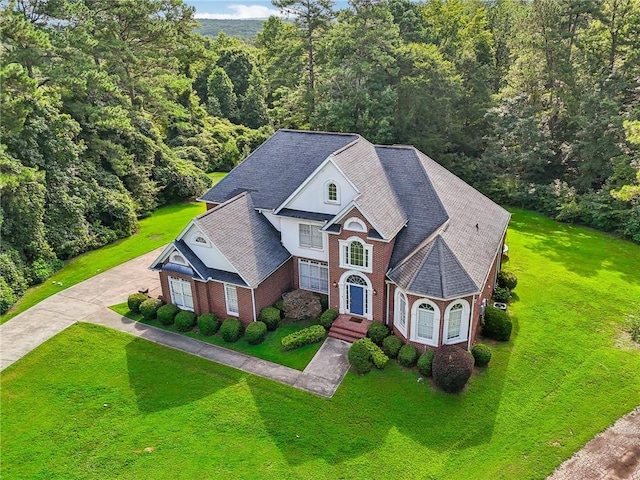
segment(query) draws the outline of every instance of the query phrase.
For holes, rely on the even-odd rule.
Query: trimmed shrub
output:
[[[206,336],[210,336],[214,334],[219,330],[221,323],[219,319],[212,313],[204,313],[198,317],[197,322],[198,327],[200,334]]]
[[[350,365],[360,374],[365,374],[369,372],[373,365],[371,361],[371,356],[369,350],[362,339],[353,343],[348,352],[348,357]]]
[[[279,324],[281,316],[281,311],[274,307],[265,307],[260,311],[258,319],[265,324],[268,330],[272,331],[276,330]]]
[[[627,331],[630,335],[632,340],[635,342],[640,343],[640,312],[637,314],[630,314],[627,319],[626,325]]]
[[[259,344],[263,342],[266,336],[267,332],[267,326],[264,322],[260,321],[256,321],[248,325],[245,330],[245,338],[249,344],[254,345]]]
[[[162,300],[153,298],[148,298],[139,305],[139,311],[147,321],[156,318],[157,313],[158,309],[162,306]]]
[[[443,390],[448,393],[459,393],[464,387],[472,374],[474,362],[473,356],[468,352],[459,347],[448,345],[437,348],[433,361],[432,372],[435,383]]]
[[[367,337],[371,339],[376,345],[382,345],[383,340],[389,335],[389,329],[385,325],[380,322],[375,321],[371,323],[367,332]]]
[[[281,318],[284,318],[284,302],[282,298],[274,303],[273,307],[279,310]]]
[[[375,366],[379,369],[384,369],[389,360],[389,358],[382,350],[378,345],[374,344],[372,340],[368,338],[365,338],[358,341],[363,341],[369,352],[371,360]]]
[[[320,325],[314,325],[292,333],[281,339],[282,350],[286,351],[301,347],[305,345],[318,342],[324,339],[326,335],[326,330]]]
[[[417,367],[420,374],[426,377],[432,377],[432,365],[435,354],[435,350],[426,350],[419,358],[417,362]]]
[[[139,307],[143,302],[149,298],[147,294],[141,293],[135,293],[130,295],[129,296],[127,302],[129,310],[134,313],[140,313]]]
[[[394,335],[390,335],[383,340],[382,345],[383,350],[386,355],[390,358],[396,358],[403,344],[403,343],[398,337]]]
[[[402,366],[406,367],[410,367],[414,366],[418,357],[418,353],[417,349],[413,346],[409,344],[404,344],[400,349],[397,357],[398,361]]]
[[[506,288],[510,290],[514,290],[516,288],[518,280],[516,274],[512,272],[504,271],[500,271],[497,278],[498,280],[498,285],[501,287]]]
[[[511,298],[511,292],[508,288],[500,287],[499,286],[495,288],[493,295],[493,299],[498,302],[504,303],[508,303],[510,298]]]
[[[482,335],[488,338],[491,338],[500,341],[508,341],[512,331],[512,323],[507,312],[491,306],[489,306],[485,309],[484,316],[484,325],[482,331]]]
[[[294,321],[319,317],[322,311],[322,309],[319,298],[313,293],[309,291],[299,289],[292,292],[287,295],[284,300],[283,305],[285,317],[294,320]]]
[[[237,341],[242,335],[242,324],[239,319],[235,318],[228,318],[222,322],[219,332],[224,341],[229,343],[233,343]]]
[[[173,324],[176,316],[180,310],[180,308],[173,304],[167,304],[162,306],[157,310],[156,314],[157,318],[162,325],[169,325]]]
[[[194,312],[188,311],[183,310],[176,314],[174,322],[177,330],[181,332],[185,332],[188,331],[194,327],[196,323],[196,316]]]
[[[328,301],[328,295],[320,294],[318,296],[320,303],[322,311],[324,311],[328,309],[329,308]]]
[[[334,309],[329,309],[322,314],[319,319],[319,323],[328,331],[337,317],[339,313]]]
[[[492,356],[492,352],[490,348],[486,345],[482,344],[477,344],[472,347],[471,353],[475,361],[475,365],[480,367],[484,367],[488,365],[490,361]]]

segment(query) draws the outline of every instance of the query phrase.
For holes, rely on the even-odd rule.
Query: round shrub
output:
[[[484,316],[484,325],[482,331],[483,336],[500,341],[508,341],[512,331],[512,323],[507,312],[491,306],[490,306],[485,309]]]
[[[319,324],[323,326],[328,331],[337,317],[339,313],[334,309],[330,309],[321,314],[319,320]]]
[[[399,338],[394,335],[391,335],[383,339],[382,346],[383,350],[386,355],[391,358],[396,358],[403,344]]]
[[[265,307],[260,311],[258,319],[265,324],[268,330],[272,331],[276,330],[279,324],[281,316],[281,312],[277,308],[273,307]]]
[[[222,322],[219,332],[224,341],[231,343],[236,342],[242,335],[242,324],[239,319],[235,318],[228,318]]]
[[[267,326],[264,322],[260,321],[250,323],[245,330],[245,337],[248,343],[252,345],[256,345],[262,343],[266,337],[267,331]]]
[[[407,367],[411,367],[415,364],[418,357],[418,353],[417,349],[413,346],[409,344],[404,344],[400,349],[397,357],[398,361],[402,366]]]
[[[156,314],[159,321],[162,325],[169,325],[173,324],[176,316],[180,310],[176,305],[172,304],[168,304],[161,306],[158,310]]]
[[[472,374],[474,362],[473,356],[467,351],[459,347],[449,345],[445,345],[437,349],[433,360],[432,369],[432,373],[435,383],[443,390],[448,393],[459,393],[464,387]]]
[[[284,318],[284,301],[282,298],[274,303],[273,307],[279,310],[281,318]]]
[[[504,303],[508,303],[509,300],[511,296],[511,291],[507,288],[499,286],[495,288],[493,295],[494,300],[498,302]]]
[[[515,273],[506,271],[500,271],[498,274],[498,286],[511,290],[515,289],[518,281]]]
[[[182,310],[176,315],[174,320],[176,328],[179,332],[184,332],[188,331],[194,327],[196,323],[196,316],[194,312]]]
[[[135,293],[130,295],[129,296],[127,302],[129,310],[134,313],[140,313],[139,307],[143,302],[149,298],[147,294],[141,293]]]
[[[432,367],[433,359],[435,355],[435,350],[426,350],[419,358],[417,362],[417,367],[420,374],[426,377],[432,377]]]
[[[197,320],[197,323],[199,331],[202,335],[209,336],[215,334],[219,330],[221,322],[217,318],[213,313],[206,313],[199,316]]]
[[[358,373],[363,374],[368,373],[371,369],[373,365],[370,358],[370,354],[369,350],[362,340],[358,340],[352,344],[348,352],[348,357],[350,364]]]
[[[480,367],[484,367],[488,365],[490,361],[492,356],[492,352],[490,348],[486,345],[482,344],[477,344],[473,346],[471,352],[473,357],[475,361],[475,365]]]
[[[367,336],[376,344],[380,346],[385,338],[389,335],[389,328],[380,322],[372,322],[367,332]]]
[[[149,320],[156,318],[157,311],[162,305],[162,301],[158,299],[152,298],[148,298],[140,304],[139,308],[139,312],[143,315],[144,319]]]

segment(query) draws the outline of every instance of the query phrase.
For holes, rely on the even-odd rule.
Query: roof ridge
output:
[[[423,245],[427,250],[424,257],[417,267],[412,275],[410,280],[406,285],[412,285],[419,272],[420,272],[424,264],[427,260],[431,254],[436,244],[437,237],[435,237],[433,242],[429,244]],[[406,262],[412,257],[420,252],[422,248],[416,250],[413,254],[408,256],[402,263],[397,266],[399,266]]]
[[[450,253],[457,264],[461,269],[474,286],[478,289],[480,288],[460,261],[455,253],[447,244],[445,239],[441,237],[444,246],[449,252]]]
[[[193,220],[198,220],[205,217],[238,200],[245,196],[250,196],[250,192],[245,190],[246,191],[241,192],[237,195],[222,203],[196,216]]]
[[[447,298],[446,279],[446,271],[444,268],[444,254],[443,249],[441,244],[445,241],[440,234],[436,238],[436,242],[438,246],[438,253],[439,257],[438,259],[439,263],[440,277],[441,289],[443,296],[443,298]]]
[[[404,150],[415,149],[415,146],[408,144],[398,144],[388,145],[374,144],[375,149],[376,148],[395,149],[402,149]]]
[[[318,131],[314,130],[290,129],[286,128],[281,128],[276,131],[276,133],[280,131],[290,132],[297,133],[303,133],[322,134],[326,134],[340,136],[360,136],[359,134],[351,132],[335,132],[319,130]]]
[[[354,146],[362,140],[368,141],[361,136],[357,134],[354,134],[358,136],[357,137],[356,139],[346,145],[335,151],[330,154],[329,157],[338,155],[342,153],[348,149]]]

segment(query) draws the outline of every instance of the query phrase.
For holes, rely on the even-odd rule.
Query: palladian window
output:
[[[371,271],[372,246],[364,243],[359,239],[352,238],[345,241],[340,240],[341,250],[341,254],[340,259],[342,268],[354,268],[365,271]]]

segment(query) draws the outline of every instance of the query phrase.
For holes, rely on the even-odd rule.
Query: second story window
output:
[[[337,184],[333,181],[330,181],[325,184],[325,203],[339,203],[339,189]]]
[[[322,234],[320,231],[318,226],[307,224],[299,224],[299,243],[300,247],[308,248],[321,249],[323,248]]]
[[[352,237],[351,239],[344,241],[340,240],[341,249],[340,262],[342,268],[353,268],[364,271],[371,272],[372,246]]]

